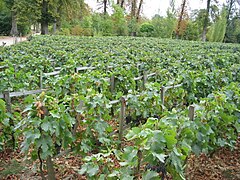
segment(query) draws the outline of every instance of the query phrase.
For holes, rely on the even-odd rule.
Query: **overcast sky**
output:
[[[169,0],[144,0],[143,11],[143,15],[149,18],[153,17],[156,14],[165,15],[166,13],[166,11],[169,6]],[[188,0],[189,4],[188,5],[188,9],[192,10],[195,9],[206,8],[206,1],[208,0]],[[96,0],[85,0],[86,4],[87,3],[95,10],[97,9],[97,5]],[[176,8],[179,8],[181,4],[182,0],[176,0]],[[225,2],[227,0],[219,0],[219,4],[221,4]]]

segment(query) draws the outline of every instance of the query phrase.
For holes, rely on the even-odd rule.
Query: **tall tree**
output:
[[[66,19],[70,20],[75,18],[82,19],[84,15],[87,15],[88,9],[87,10],[88,6],[84,3],[84,0],[57,0],[56,6],[55,9],[56,13],[54,19],[54,24],[53,24],[56,28],[56,29],[60,30],[61,28],[61,21],[65,19]],[[53,32],[54,34],[54,31]]]
[[[203,25],[202,42],[203,40],[205,43],[206,40],[207,28],[209,21],[209,16],[210,8],[210,4],[211,0],[207,0],[207,5],[206,12]]]
[[[124,5],[124,3],[126,1],[122,0],[117,0],[117,5],[119,5],[122,9]]]
[[[137,0],[131,0],[131,19],[136,18],[137,6]]]
[[[131,12],[130,10],[131,23],[133,27],[137,25],[137,22],[138,24],[140,20],[140,16],[141,10],[143,6],[143,0],[137,1],[139,0],[129,0],[130,5],[131,9],[130,8]],[[136,36],[136,28],[131,28],[133,29],[133,33],[132,31],[131,34],[132,36]]]
[[[209,41],[216,42],[221,42],[223,41],[226,30],[227,24],[227,11],[225,7],[223,7],[223,8],[219,17],[218,17],[216,22],[211,26],[209,31],[208,33],[208,37]]]
[[[187,21],[188,15],[186,10],[187,6],[187,0],[182,0],[182,3],[180,13],[178,20],[176,31],[176,36],[178,39],[180,35],[183,35],[183,33],[187,26]]]
[[[41,15],[41,34],[44,35],[48,34],[49,32],[48,33],[49,18],[48,3],[48,1],[46,0],[42,0],[42,4]]]
[[[5,4],[11,12],[11,26],[12,24],[10,34],[14,36],[17,36],[18,34],[17,19],[17,7],[16,9],[17,2],[14,0],[4,0]]]
[[[141,0],[137,1],[139,0],[129,0],[129,1],[131,5],[131,9],[130,16],[131,14],[131,19],[136,19],[137,21],[138,23],[140,19],[140,17],[141,11],[143,6],[143,2],[145,1]]]
[[[170,3],[170,7],[168,11],[169,11],[174,14],[175,14],[176,11],[175,6],[175,0],[170,0],[169,5]]]
[[[108,0],[97,0],[97,2],[102,4],[103,6],[103,12],[105,16],[107,13],[107,4],[111,2]]]
[[[237,4],[237,1],[235,0],[227,0],[227,28],[230,24],[231,20],[231,16],[233,16],[234,6],[236,2]],[[228,35],[227,31],[226,31],[224,39],[225,39],[226,42],[228,37]]]
[[[137,11],[137,14],[136,17],[138,23],[140,19],[140,15],[143,4],[143,0],[140,0]]]

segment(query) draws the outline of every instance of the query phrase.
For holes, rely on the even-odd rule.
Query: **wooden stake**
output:
[[[126,101],[124,97],[121,97],[121,109],[120,114],[119,129],[119,144],[118,149],[121,149],[123,134],[123,129],[125,118],[126,105]]]
[[[115,89],[115,79],[114,75],[111,75],[110,80],[110,84],[111,88],[110,86],[111,90],[112,95],[113,94]]]
[[[3,94],[4,100],[5,98],[6,104],[7,112],[11,114],[12,110],[11,112],[11,100],[10,93],[9,91],[5,91]],[[15,140],[13,128],[14,128],[14,122],[12,118],[10,118],[9,123],[9,124],[12,128],[11,133],[12,141],[13,149],[15,149]]]
[[[164,101],[165,95],[166,90],[164,86],[162,86],[161,89],[161,97],[162,105],[164,105]]]
[[[40,89],[43,89],[43,74],[41,70],[40,72],[39,81],[39,85]]]
[[[189,118],[192,122],[194,120],[195,108],[195,106],[194,105],[190,105],[189,108]]]
[[[147,82],[147,77],[148,79],[147,74],[144,70],[143,77],[143,90],[147,89],[146,88],[145,86]]]

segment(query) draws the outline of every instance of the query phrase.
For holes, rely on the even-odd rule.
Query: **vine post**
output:
[[[164,105],[164,101],[166,89],[163,85],[161,88],[161,97],[162,105]]]
[[[4,100],[5,98],[7,111],[10,115],[12,111],[11,106],[11,99],[10,92],[8,91],[4,91],[3,94]],[[12,118],[10,116],[9,124],[11,128],[11,132],[12,144],[13,149],[15,149],[15,143],[14,130],[13,132],[14,126],[14,122]]]
[[[121,105],[120,115],[119,130],[119,144],[118,148],[121,149],[123,134],[123,129],[125,117],[126,105],[126,101],[124,97],[121,97],[121,101],[120,99]]]
[[[111,95],[115,94],[114,93],[115,89],[115,76],[113,75],[111,75],[110,80],[110,87]],[[111,107],[111,115],[114,116],[114,109],[115,108]],[[112,97],[113,97],[114,96],[112,96]]]
[[[40,89],[43,89],[43,73],[44,72],[40,71],[39,81],[39,85]]]
[[[189,115],[188,115],[190,120],[193,121],[194,119],[195,110],[195,106],[194,105],[190,105],[189,108]]]
[[[147,82],[147,77],[148,79],[147,74],[147,72],[145,70],[143,73],[143,90],[147,89],[146,88],[145,86]]]
[[[113,95],[115,88],[115,79],[114,75],[111,75],[110,80],[110,84],[111,92]]]

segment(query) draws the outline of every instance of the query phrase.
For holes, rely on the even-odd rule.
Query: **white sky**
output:
[[[149,18],[153,17],[155,14],[166,15],[166,11],[169,6],[169,0],[144,0],[143,9],[143,15]],[[197,9],[206,8],[206,6],[207,0],[188,0],[189,4],[188,5],[188,9],[190,10]],[[89,4],[93,9],[94,10],[96,10],[98,7],[96,2],[98,1],[96,0],[85,0],[85,2]],[[176,2],[175,8],[179,8],[181,4],[182,0],[175,0]],[[221,5],[227,1],[225,0],[218,0],[220,5]]]

